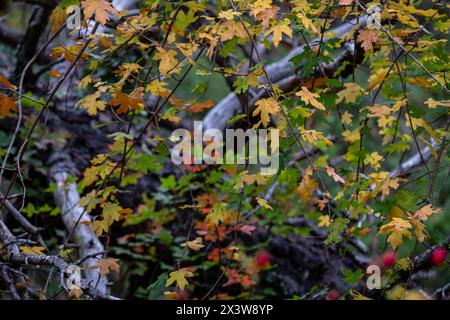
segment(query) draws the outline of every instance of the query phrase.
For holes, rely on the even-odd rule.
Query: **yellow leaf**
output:
[[[430,203],[416,212],[414,215],[415,218],[419,218],[420,220],[425,221],[433,214],[437,214],[442,212],[442,209],[440,208],[433,209]]]
[[[319,221],[318,226],[321,227],[326,227],[330,226],[331,222],[330,216],[328,215],[324,215],[319,217]]]
[[[278,47],[279,43],[281,42],[283,33],[289,37],[292,37],[292,33],[293,33],[292,29],[289,27],[290,21],[287,17],[281,21],[273,26],[273,27],[266,31],[265,36],[267,36],[271,33],[273,33],[273,43],[275,47]]]
[[[56,6],[49,17],[49,21],[51,26],[51,31],[54,33],[58,31],[60,29],[65,25],[67,19],[67,15],[66,10],[65,10],[60,6]]]
[[[41,246],[35,246],[31,247],[27,246],[20,246],[19,248],[23,254],[39,255],[44,256],[45,254],[45,248]]]
[[[306,103],[306,104],[310,104],[317,108],[317,109],[324,110],[325,110],[325,108],[322,103],[321,103],[315,98],[319,98],[319,96],[317,93],[313,93],[309,91],[306,87],[302,86],[301,88],[302,90],[297,92],[295,95],[300,97],[302,101]]]
[[[439,106],[441,106],[450,107],[450,100],[436,101],[431,98],[429,98],[425,103],[430,109],[434,109]]]
[[[352,103],[356,102],[357,98],[362,94],[363,90],[360,86],[355,83],[351,82],[349,83],[345,83],[344,85],[345,89],[337,93],[337,99],[335,100],[336,104],[343,102],[341,101]]]
[[[352,122],[353,115],[347,111],[345,111],[342,115],[342,122],[347,125],[350,125]]]
[[[303,139],[308,142],[314,145],[316,145],[319,140],[322,141],[328,146],[332,145],[332,142],[326,137],[322,133],[315,130],[306,130],[302,125],[300,128],[299,126],[300,133]]]
[[[77,105],[79,107],[86,110],[89,115],[96,115],[99,110],[101,111],[105,110],[107,104],[105,101],[99,100],[98,100],[101,96],[101,92],[95,92],[95,93],[88,95],[78,102]]]
[[[376,152],[372,152],[371,154],[367,155],[366,154],[365,161],[366,163],[370,164],[370,165],[373,169],[377,169],[380,168],[380,164],[378,163],[384,158],[381,156]]]
[[[175,271],[170,273],[169,277],[166,283],[166,287],[170,286],[171,285],[176,282],[177,287],[179,287],[183,291],[185,287],[188,283],[186,279],[186,278],[191,277],[193,277],[193,273],[189,271],[185,268]]]
[[[220,11],[218,15],[218,17],[224,19],[229,20],[233,20],[235,16],[240,16],[241,14],[240,12],[234,11],[231,9],[224,11]]]
[[[411,234],[409,230],[413,227],[409,222],[401,218],[394,217],[390,222],[382,226],[379,233],[390,233],[387,240],[390,244],[394,250],[400,245],[402,244],[403,240],[403,236],[408,237],[406,238],[411,238]]]
[[[181,62],[180,64],[176,58],[177,54],[177,52],[176,51],[171,49],[167,51],[165,50],[161,47],[157,47],[158,52],[157,52],[153,58],[153,60],[157,61],[160,60],[159,69],[159,70],[163,76],[167,76],[169,74],[179,74],[181,69]]]
[[[200,237],[196,237],[194,240],[185,242],[181,244],[182,247],[186,247],[186,246],[191,249],[195,251],[197,251],[204,247],[204,246],[202,243],[202,238]]]
[[[273,209],[265,199],[258,197],[256,197],[256,200],[259,205],[264,208],[271,210],[273,210]]]
[[[380,69],[371,75],[368,80],[368,86],[366,90],[368,91],[372,90],[380,85],[384,80],[387,77],[389,70],[388,68],[383,68],[381,69]]]
[[[83,8],[83,12],[86,19],[88,19],[95,15],[95,21],[103,25],[109,20],[109,15],[111,14],[113,15],[118,13],[108,1],[104,0],[85,0],[81,2]]]
[[[259,114],[264,127],[267,127],[270,121],[270,114],[275,115],[279,112],[280,108],[279,104],[275,98],[271,97],[272,98],[266,98],[258,100],[255,104],[257,106],[253,112],[252,116],[255,116]]]
[[[345,184],[345,180],[339,175],[335,172],[334,168],[327,166],[326,170],[327,174],[333,178],[335,182],[339,182],[343,184]]]
[[[358,129],[356,129],[352,131],[347,130],[343,131],[342,136],[343,134],[344,140],[345,141],[349,143],[352,143],[360,140],[360,130]]]

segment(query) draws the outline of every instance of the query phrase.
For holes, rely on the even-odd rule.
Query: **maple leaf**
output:
[[[361,46],[363,47],[366,52],[370,50],[374,51],[373,50],[373,44],[377,42],[378,40],[378,30],[374,29],[365,29],[359,31],[358,42],[361,42]]]
[[[256,227],[252,225],[243,225],[245,226],[241,226],[240,229],[243,232],[249,235],[251,235],[254,230],[256,230]]]
[[[319,217],[319,221],[318,226],[321,227],[326,227],[330,226],[331,222],[330,216],[328,215],[324,215]]]
[[[341,119],[343,123],[343,124],[350,125],[352,122],[353,115],[347,111],[345,111],[342,115]]]
[[[123,218],[123,214],[130,213],[130,209],[122,209],[118,204],[114,203],[108,202],[103,207],[102,215],[103,219],[108,226],[108,227],[112,225],[115,221],[119,221]]]
[[[24,254],[39,255],[44,256],[45,254],[46,249],[44,247],[40,246],[31,246],[33,247],[25,246],[21,246],[19,247],[22,253]]]
[[[259,14],[263,12],[268,9],[271,9],[272,7],[272,0],[258,0],[253,3],[250,6],[252,14],[256,17]]]
[[[380,168],[380,161],[383,160],[383,157],[381,156],[376,152],[372,152],[371,154],[366,155],[365,160],[366,163],[370,164],[373,169],[377,169]]]
[[[440,208],[433,209],[430,203],[416,212],[414,215],[415,218],[419,218],[420,220],[425,221],[433,214],[437,214],[442,212],[442,209]]]
[[[1,75],[0,76],[0,85],[1,85],[6,88],[17,89],[17,87],[12,84],[8,79]]]
[[[266,98],[258,100],[255,104],[257,106],[253,112],[252,116],[256,116],[259,114],[264,127],[267,127],[270,121],[270,114],[275,115],[279,112],[280,108],[279,104],[275,98],[271,97],[266,99]]]
[[[160,81],[154,80],[148,84],[146,88],[146,91],[150,91],[152,95],[159,96],[166,98],[169,96],[170,92],[170,90],[164,87],[168,84],[168,83]]]
[[[79,299],[82,295],[83,293],[82,289],[76,286],[73,286],[68,292],[68,296],[69,298],[74,297],[75,299]]]
[[[306,202],[307,201],[311,199],[313,193],[318,187],[318,183],[311,177],[313,173],[313,170],[311,166],[305,170],[304,177],[296,188],[295,190],[298,195],[299,195],[300,199]]]
[[[89,267],[89,269],[99,269],[99,273],[101,277],[102,277],[109,273],[111,270],[117,273],[121,272],[120,271],[120,265],[117,263],[118,259],[109,258],[105,258],[105,259],[98,260],[95,264]]]
[[[186,246],[191,249],[195,251],[197,251],[204,247],[204,246],[202,243],[202,238],[200,237],[196,237],[194,240],[185,242],[181,244],[182,247],[186,247]]]
[[[271,33],[273,33],[273,43],[275,47],[278,47],[279,43],[281,42],[283,33],[289,37],[292,37],[292,33],[293,33],[292,29],[289,27],[290,21],[287,17],[280,22],[274,25],[273,27],[266,31],[265,36],[267,36]]]
[[[65,25],[67,19],[67,15],[66,10],[62,7],[58,5],[52,12],[50,16],[49,15],[49,20],[51,27],[51,31],[54,33],[58,31],[60,29]]]
[[[312,21],[308,18],[304,12],[300,12],[296,14],[299,19],[301,19],[302,23],[306,29],[309,29],[316,33],[319,33],[318,29],[315,26]]]
[[[95,92],[95,93],[88,95],[81,100],[77,103],[77,106],[83,109],[86,109],[88,114],[91,115],[96,115],[99,110],[101,111],[105,110],[107,104],[105,101],[99,100],[98,100],[101,96],[101,92]]]
[[[130,76],[139,72],[142,68],[139,64],[133,63],[125,63],[119,67],[118,70],[113,71],[113,73],[121,76],[121,79],[115,84],[116,88],[121,88],[125,83]]]
[[[220,11],[218,15],[218,17],[224,19],[229,20],[233,20],[235,16],[240,16],[241,14],[240,12],[234,11],[231,9],[224,11]]]
[[[260,21],[261,25],[262,25],[263,29],[267,29],[269,27],[271,19],[276,19],[277,15],[278,12],[280,8],[276,6],[270,6],[272,7],[262,9],[262,12],[260,9],[256,14],[254,13],[255,20]]]
[[[369,91],[377,87],[383,82],[388,75],[389,71],[389,69],[387,68],[383,68],[378,70],[369,77],[368,82],[368,86],[366,90]]]
[[[396,190],[399,186],[399,184],[400,178],[394,178],[392,179],[387,179],[381,184],[380,189],[382,193],[381,198],[381,200],[384,200],[385,196],[389,195],[390,191],[390,189],[392,189]]]
[[[427,233],[425,229],[425,225],[419,220],[421,219],[416,219],[409,215],[409,220],[412,225],[415,229],[415,234],[419,242],[423,242],[426,238],[427,237]]]
[[[118,90],[115,94],[114,98],[110,100],[110,104],[114,106],[119,106],[118,110],[117,108],[117,113],[120,114],[128,112],[130,110],[137,110],[142,109],[143,105],[143,103],[142,99],[137,99],[130,95],[124,93]]]
[[[218,226],[220,222],[225,222],[230,217],[231,213],[231,211],[226,210],[226,204],[222,202],[221,202],[214,204],[214,205],[211,209],[210,213],[208,214],[206,218],[206,223],[207,221],[208,225],[217,227]]]
[[[403,237],[411,238],[411,234],[409,230],[413,227],[409,222],[401,218],[395,217],[390,222],[382,226],[379,233],[390,233],[387,240],[390,244],[394,250],[400,245],[401,245],[403,241]]]
[[[90,19],[91,17],[95,15],[95,21],[103,25],[109,20],[109,15],[114,15],[118,13],[113,7],[111,3],[106,0],[82,0],[81,4],[83,8],[83,12],[86,19]]]
[[[169,74],[179,74],[181,69],[181,62],[180,64],[176,58],[177,54],[177,52],[176,51],[171,49],[167,51],[161,47],[157,47],[158,52],[154,55],[153,60],[157,61],[160,60],[159,69],[159,70],[163,76],[167,76]]]
[[[193,273],[189,271],[185,268],[175,271],[171,272],[168,279],[166,283],[166,287],[170,286],[171,285],[176,282],[177,288],[178,286],[181,290],[185,290],[184,289],[188,283],[186,279],[186,278],[191,277],[193,277]]]
[[[306,104],[310,104],[314,106],[316,108],[321,110],[325,110],[325,108],[323,104],[319,102],[316,98],[319,98],[319,95],[317,93],[313,93],[309,91],[306,87],[302,86],[300,91],[298,91],[295,95],[300,97],[302,101],[306,103]]]
[[[345,180],[335,172],[334,168],[327,166],[326,170],[327,174],[333,178],[335,182],[339,182],[343,184],[345,184]]]
[[[430,109],[434,109],[439,106],[441,106],[450,107],[450,100],[436,101],[431,98],[429,98],[425,103]]]
[[[17,105],[13,98],[8,96],[6,96],[0,93],[0,115],[3,117],[7,117],[11,111],[17,111],[18,109]]]
[[[265,199],[258,197],[256,197],[256,200],[259,205],[264,208],[271,210],[273,210],[273,209]]]
[[[353,103],[356,102],[357,98],[363,93],[363,89],[358,85],[357,84],[352,82],[353,83],[345,83],[344,85],[345,89],[337,93],[337,98],[335,101],[336,104],[343,102],[341,101]]]
[[[303,139],[308,142],[314,145],[316,145],[319,140],[322,141],[325,145],[329,146],[333,144],[328,138],[323,135],[324,134],[315,130],[306,130],[302,125],[300,128],[299,126],[300,133]]]

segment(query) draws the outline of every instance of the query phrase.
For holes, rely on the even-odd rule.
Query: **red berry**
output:
[[[331,291],[330,289],[325,297],[325,300],[337,300],[339,298],[341,294],[340,294],[339,290],[335,289],[331,289]]]
[[[436,247],[432,252],[431,257],[431,261],[433,265],[438,266],[442,264],[445,260],[446,256],[446,249],[443,247]]]
[[[396,256],[395,252],[391,251],[384,253],[381,258],[383,268],[389,268],[393,266],[396,260]]]
[[[270,263],[271,259],[271,257],[269,253],[265,251],[256,256],[256,262],[258,266],[263,267],[264,267]]]

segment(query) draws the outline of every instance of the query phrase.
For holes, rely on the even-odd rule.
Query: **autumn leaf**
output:
[[[18,107],[16,103],[12,97],[6,96],[0,93],[0,115],[3,117],[7,117],[10,113],[12,111],[17,111],[18,109]]]
[[[115,94],[114,98],[110,99],[110,104],[114,106],[119,106],[119,107],[116,112],[119,114],[125,113],[131,110],[138,110],[142,109],[143,105],[143,103],[142,99],[137,99],[134,97],[130,95],[124,93],[118,90]]]
[[[368,91],[372,90],[380,85],[385,79],[388,76],[389,70],[388,68],[381,68],[371,75],[368,80],[368,87],[365,89]]]
[[[202,238],[200,237],[196,237],[194,240],[185,242],[180,245],[183,247],[187,247],[195,251],[197,251],[204,247],[204,246],[202,243]]]
[[[308,142],[314,145],[315,145],[320,141],[324,143],[325,145],[329,146],[333,144],[328,138],[323,135],[324,134],[315,130],[308,130],[301,126],[300,128],[299,126],[300,133],[303,139]]]
[[[264,208],[271,210],[273,210],[273,209],[265,199],[258,197],[256,197],[256,200],[259,205]]]
[[[345,184],[345,180],[335,172],[334,168],[327,166],[326,170],[327,174],[333,178],[335,182],[339,182],[343,184]]]
[[[430,203],[416,212],[414,215],[415,218],[418,218],[423,221],[426,221],[431,215],[441,213],[443,209],[439,208],[433,209]]]
[[[280,22],[275,24],[273,27],[266,31],[265,36],[267,36],[272,33],[273,33],[273,43],[275,47],[279,47],[278,46],[282,39],[283,34],[287,35],[288,37],[292,37],[293,30],[288,26],[291,22],[287,17]]]
[[[211,226],[217,227],[218,226],[220,222],[226,222],[229,218],[231,214],[231,212],[230,211],[226,209],[226,204],[222,202],[221,202],[214,204],[214,205],[211,209],[210,213],[208,214],[206,218],[206,222]]]
[[[52,77],[59,78],[61,75],[61,73],[57,71],[53,70],[52,70],[48,72],[49,76]]]
[[[321,227],[329,227],[331,223],[331,220],[329,215],[324,215],[319,217],[319,221],[318,226]]]
[[[356,83],[350,82],[352,83],[345,83],[344,85],[345,89],[337,93],[337,99],[335,100],[336,104],[343,102],[351,103],[355,103],[358,97],[363,93],[363,89],[358,85]]]
[[[113,15],[118,13],[113,7],[111,3],[106,0],[82,0],[81,4],[83,8],[83,12],[86,19],[89,19],[95,15],[95,21],[103,25],[109,20],[109,15]]]
[[[99,273],[101,277],[102,277],[109,273],[111,270],[117,273],[121,272],[120,271],[120,266],[117,262],[120,260],[111,258],[106,258],[104,259],[98,260],[94,265],[89,267],[89,269],[99,269]]]
[[[13,85],[8,79],[1,75],[0,76],[0,85],[6,88],[14,89],[15,91],[16,87],[16,86]]]
[[[348,125],[350,125],[352,122],[353,115],[347,111],[346,111],[342,114],[342,118],[341,119],[343,124]]]
[[[166,287],[168,287],[174,283],[176,282],[177,288],[178,286],[181,290],[185,290],[184,289],[188,283],[186,279],[186,278],[193,277],[194,274],[185,268],[175,271],[171,272],[168,279],[166,283]]]
[[[44,256],[45,254],[46,249],[44,247],[40,246],[31,246],[33,247],[25,246],[21,246],[19,247],[22,253],[24,254],[39,255]]]
[[[167,76],[169,74],[179,74],[181,69],[181,63],[179,63],[177,59],[176,60],[177,53],[176,51],[171,49],[167,51],[161,47],[157,47],[158,52],[154,55],[153,60],[158,61],[160,61],[159,68],[159,70],[163,76]]]
[[[270,114],[274,115],[274,116],[278,114],[280,107],[276,99],[272,97],[270,98],[266,98],[258,100],[255,104],[256,106],[255,110],[254,110],[252,115],[255,116],[260,115],[261,120],[265,128],[269,124],[270,120]]]
[[[249,235],[251,235],[254,230],[256,230],[256,227],[252,225],[243,225],[245,226],[241,226],[240,229],[243,233],[245,233]]]
[[[403,243],[403,237],[411,238],[411,234],[409,230],[413,227],[409,222],[401,218],[395,217],[390,222],[382,226],[379,233],[389,233],[387,240],[394,249],[399,248],[397,247]]]
[[[54,34],[56,32],[63,27],[66,23],[67,18],[67,14],[63,7],[59,5],[55,7],[55,8],[52,12],[49,18],[50,26],[51,26],[51,30]]]
[[[300,97],[302,101],[306,103],[306,104],[310,104],[314,106],[316,108],[321,110],[325,110],[325,106],[316,99],[320,97],[317,93],[313,93],[309,91],[306,87],[302,86],[300,91],[298,91],[295,95]]]
[[[378,40],[378,30],[374,29],[365,29],[359,31],[358,42],[361,42],[361,46],[363,47],[366,52],[370,50],[374,51],[373,50],[373,44],[375,44]]]
[[[431,98],[429,98],[425,103],[430,109],[434,109],[439,106],[450,107],[450,100],[448,100],[436,101]]]
[[[218,13],[218,17],[224,19],[229,20],[233,20],[235,16],[240,16],[241,14],[240,12],[234,11],[231,9],[225,11],[221,11]]]
[[[107,103],[104,101],[98,99],[102,96],[100,92],[95,92],[95,93],[88,95],[78,102],[77,105],[79,107],[86,110],[89,115],[96,115],[98,111],[102,111],[105,110]]]

